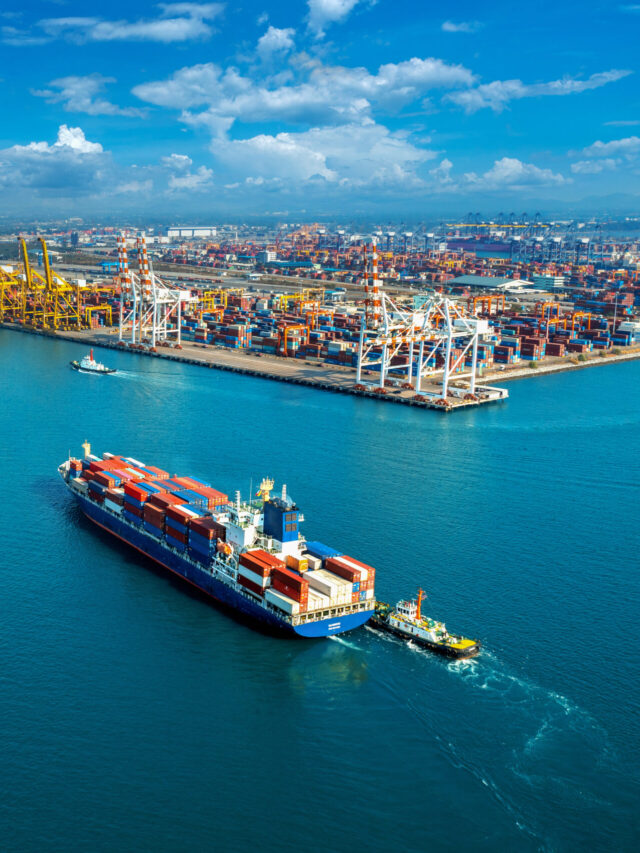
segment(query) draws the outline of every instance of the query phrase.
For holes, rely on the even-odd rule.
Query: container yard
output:
[[[21,266],[0,268],[0,321],[7,327],[54,334],[169,359],[184,359],[196,364],[446,411],[507,399],[507,391],[493,383],[508,379],[636,357],[640,343],[640,291],[637,264],[613,269],[618,253],[589,242],[587,255],[576,249],[571,263],[565,250],[548,257],[478,257],[483,252],[498,251],[477,226],[475,236],[444,238],[444,245],[427,240],[421,246],[407,236],[398,248],[396,237],[340,238],[330,247],[325,234],[295,231],[281,237],[275,247],[236,243],[201,247],[198,256],[231,270],[239,258],[256,273],[235,271],[233,281],[220,277],[218,281],[155,273],[155,266],[177,261],[170,251],[147,248],[145,235],[116,234],[117,274],[92,281],[66,279],[52,270],[45,240],[41,238],[43,272],[32,265],[25,241],[20,239]],[[345,284],[337,289],[307,278],[319,267]],[[183,243],[181,259],[192,262],[190,245]],[[630,249],[620,260],[634,260]],[[280,284],[285,269],[288,289]],[[289,266],[277,266],[282,257]]]

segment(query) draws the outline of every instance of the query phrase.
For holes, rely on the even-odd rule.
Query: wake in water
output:
[[[366,650],[360,646],[352,642],[345,640],[343,637],[334,635],[329,637],[328,639],[343,646],[357,651],[366,652]]]
[[[448,662],[439,672],[446,672],[461,685],[464,693],[453,702],[443,693],[441,703],[447,710],[442,714],[430,694],[420,692],[407,701],[407,706],[428,730],[451,765],[470,774],[491,792],[492,797],[510,814],[521,831],[542,843],[544,848],[554,848],[553,842],[528,814],[540,814],[540,807],[531,809],[532,800],[553,801],[559,807],[574,814],[578,827],[588,820],[589,809],[600,810],[604,819],[613,806],[607,798],[618,783],[615,757],[612,753],[608,732],[591,714],[563,695],[543,687],[511,671],[493,654],[485,650],[478,658]],[[407,647],[417,655],[433,659],[433,654],[409,642]],[[437,675],[432,669],[432,681]]]

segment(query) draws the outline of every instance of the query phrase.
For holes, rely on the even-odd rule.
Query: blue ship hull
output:
[[[193,562],[180,556],[180,554],[152,535],[122,519],[117,518],[109,511],[85,497],[73,492],[85,516],[102,528],[153,560],[171,572],[179,576],[218,602],[276,632],[311,638],[325,637],[355,629],[365,624],[374,615],[374,610],[361,611],[323,620],[294,625],[279,617],[274,610],[268,610],[253,599],[212,576]]]

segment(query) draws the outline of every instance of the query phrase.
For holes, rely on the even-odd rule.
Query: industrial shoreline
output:
[[[235,352],[219,347],[183,343],[181,350],[172,349],[153,351],[120,346],[108,333],[96,333],[92,330],[72,331],[46,331],[27,328],[7,322],[0,324],[0,328],[66,340],[85,345],[95,345],[131,353],[187,363],[197,366],[228,371],[271,380],[303,385],[329,391],[373,398],[445,412],[480,405],[475,401],[451,399],[447,408],[428,400],[420,401],[414,399],[415,391],[395,390],[385,395],[355,388],[356,383],[355,370],[348,367],[298,360]],[[629,352],[590,357],[583,361],[563,359],[555,363],[541,364],[535,368],[519,367],[502,371],[491,370],[478,378],[480,383],[516,380],[620,362],[640,359],[640,346]],[[507,399],[506,392],[503,396],[480,402],[492,402]]]

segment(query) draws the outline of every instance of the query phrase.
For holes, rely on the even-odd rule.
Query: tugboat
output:
[[[374,615],[370,621],[371,627],[394,634],[404,639],[410,640],[439,654],[456,659],[470,658],[478,654],[481,646],[480,641],[450,634],[442,623],[421,615],[421,606],[426,593],[419,588],[417,599],[407,600],[398,602],[395,608],[384,602],[377,602]]]
[[[70,362],[72,369],[82,372],[96,373],[101,374],[113,374],[117,372],[115,368],[109,368],[93,359],[93,349],[91,349],[90,354],[85,356],[79,361],[75,360]]]

